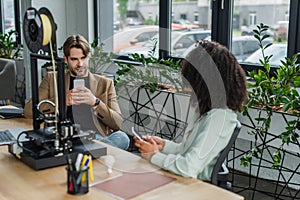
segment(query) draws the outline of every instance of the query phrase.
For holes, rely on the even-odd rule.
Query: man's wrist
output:
[[[101,100],[98,98],[96,98],[95,101],[94,106],[98,106],[100,104]]]

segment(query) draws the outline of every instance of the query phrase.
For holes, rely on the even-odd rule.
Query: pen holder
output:
[[[88,167],[84,169],[79,171],[71,170],[68,167],[67,170],[67,192],[70,194],[76,194],[74,195],[84,194],[88,192],[89,190],[89,169]]]

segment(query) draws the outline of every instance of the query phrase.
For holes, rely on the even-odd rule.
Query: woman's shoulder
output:
[[[228,108],[215,108],[209,111],[205,114],[204,118],[212,120],[210,119],[212,119],[217,122],[217,121],[221,120],[232,121],[232,120],[236,121],[237,119],[237,113],[234,111]]]
[[[236,112],[231,109],[227,108],[216,108],[212,109],[207,113],[211,115],[220,114],[225,114],[236,115]]]

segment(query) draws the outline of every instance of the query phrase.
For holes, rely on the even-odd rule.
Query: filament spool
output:
[[[40,16],[42,20],[43,28],[43,39],[42,46],[45,46],[49,44],[51,39],[52,31],[52,29],[49,18],[44,14],[41,14]]]
[[[29,50],[34,53],[36,53],[41,49],[46,52],[50,53],[50,47],[49,49],[50,39],[52,43],[52,44],[56,44],[56,38],[55,34],[56,28],[56,24],[55,24],[52,16],[49,10],[43,7],[38,11],[34,8],[31,7],[26,10],[24,18],[23,29],[25,41]]]

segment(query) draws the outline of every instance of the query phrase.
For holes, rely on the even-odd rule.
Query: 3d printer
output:
[[[37,11],[35,8],[28,8],[25,14],[23,27],[24,37],[28,48],[32,53],[30,54],[31,70],[32,100],[33,126],[33,130],[21,132],[27,137],[27,141],[19,142],[10,146],[9,151],[18,157],[26,164],[35,169],[42,169],[56,166],[66,164],[68,156],[74,159],[79,152],[89,154],[91,154],[94,159],[106,154],[106,148],[100,144],[93,141],[95,134],[93,131],[81,131],[79,125],[71,123],[66,117],[65,81],[64,68],[64,59],[57,57],[56,38],[56,25],[50,12],[47,8],[42,8]],[[39,102],[38,83],[38,73],[37,64],[39,59],[52,61],[52,65],[57,67],[57,80],[54,81],[56,90],[55,96],[56,96],[55,102],[44,100]],[[45,103],[51,104],[55,109],[55,114],[45,114],[40,111],[40,106]],[[39,127],[43,122],[43,128]],[[54,67],[54,74],[56,72]]]

